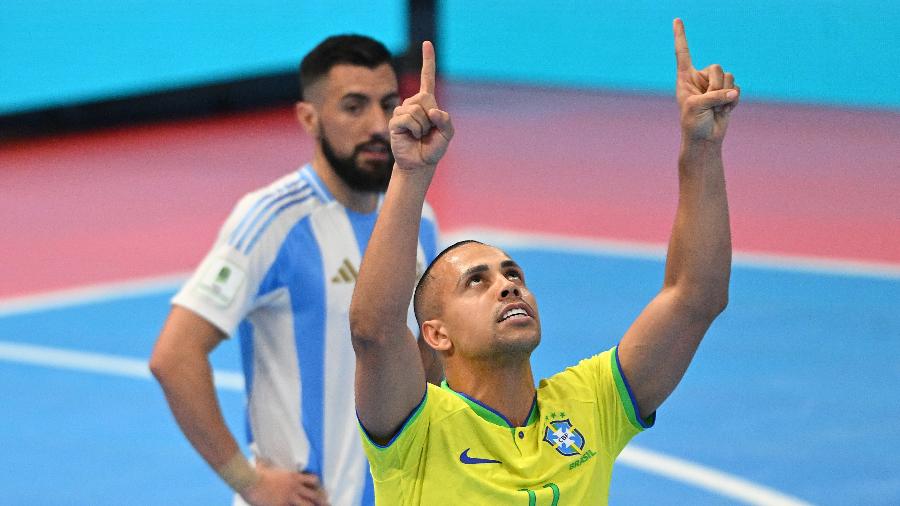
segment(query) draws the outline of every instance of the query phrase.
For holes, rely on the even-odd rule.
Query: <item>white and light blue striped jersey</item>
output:
[[[229,335],[239,335],[246,381],[248,442],[255,457],[266,459],[278,467],[318,473],[334,506],[375,503],[367,462],[359,439],[354,404],[354,353],[351,345],[348,313],[359,265],[374,226],[378,212],[360,214],[346,208],[335,200],[309,164],[240,200],[222,228],[211,251],[172,302],[192,310]],[[427,204],[421,222],[418,253],[419,275],[435,256],[438,242],[436,220]],[[409,318],[410,329],[417,329],[411,306]]]

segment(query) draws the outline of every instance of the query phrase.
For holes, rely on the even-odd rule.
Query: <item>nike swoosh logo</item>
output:
[[[470,449],[469,447],[460,454],[459,460],[464,464],[484,464],[501,463],[501,461],[490,459],[486,459],[474,457],[469,457],[468,453]]]

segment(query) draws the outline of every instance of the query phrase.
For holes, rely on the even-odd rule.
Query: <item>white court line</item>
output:
[[[662,244],[569,236],[539,233],[527,233],[488,228],[466,228],[454,230],[442,236],[444,244],[451,244],[459,240],[472,238],[502,247],[517,248],[537,248],[547,250],[657,260],[665,259],[666,246]],[[135,296],[152,294],[176,290],[191,273],[173,273],[164,275],[116,282],[96,284],[11,298],[0,299],[0,317]],[[891,279],[900,279],[900,264],[807,256],[789,255],[737,251],[734,255],[734,265],[769,269]]]
[[[783,506],[811,506],[807,502],[729,474],[649,450],[630,445],[619,455],[618,462],[654,474],[678,481],[752,505]],[[52,368],[73,370],[81,372],[145,379],[152,378],[145,360],[122,357],[0,341],[0,360]],[[221,390],[242,392],[245,386],[242,373],[227,371],[214,371],[215,386]]]
[[[115,282],[86,285],[74,288],[44,292],[30,295],[0,299],[0,318],[11,315],[42,311],[77,305],[155,294],[174,290],[182,285],[190,273],[176,273],[166,275]]]
[[[810,506],[810,503],[749,481],[717,470],[629,444],[619,455],[617,462],[654,474],[695,486],[748,504],[766,506]]]
[[[519,232],[489,228],[467,228],[454,230],[442,237],[445,243],[449,244],[466,239],[474,239],[502,247],[519,248],[536,248],[544,250],[570,252],[661,260],[665,258],[666,244],[591,238],[541,233]],[[820,273],[838,275],[871,277],[889,279],[900,279],[900,263],[880,262],[812,256],[778,254],[746,251],[735,251],[733,257],[733,265],[778,270]]]
[[[22,344],[5,341],[0,341],[0,361],[14,362],[59,369],[73,370],[82,372],[120,376],[143,379],[151,379],[148,363],[148,359],[137,359],[104,354],[77,351],[48,347]],[[244,377],[240,372],[214,371],[214,384],[221,390],[244,392]]]

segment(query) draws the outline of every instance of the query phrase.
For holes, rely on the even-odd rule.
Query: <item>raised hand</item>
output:
[[[739,101],[740,88],[734,84],[734,75],[724,71],[721,65],[713,64],[700,71],[693,67],[683,24],[680,19],[674,19],[673,24],[677,70],[676,95],[681,114],[681,127],[686,140],[700,140],[721,143],[724,138],[730,114]]]
[[[401,169],[413,171],[427,169],[433,169],[446,151],[454,132],[449,114],[439,109],[434,95],[435,89],[435,51],[430,41],[424,41],[422,47],[422,62],[420,92],[407,99],[394,110],[392,118],[389,123],[391,146],[397,166]]]

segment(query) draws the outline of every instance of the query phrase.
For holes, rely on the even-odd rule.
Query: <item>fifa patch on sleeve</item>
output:
[[[213,261],[202,275],[198,287],[200,291],[221,307],[226,307],[230,305],[244,281],[245,277],[244,271],[239,267],[233,263],[225,259],[220,258]]]

